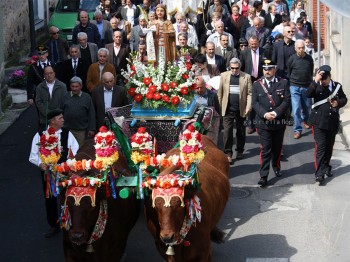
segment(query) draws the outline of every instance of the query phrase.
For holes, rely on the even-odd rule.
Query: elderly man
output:
[[[44,45],[48,48],[49,52],[48,58],[51,62],[54,65],[63,61],[67,59],[68,52],[69,48],[67,41],[63,39],[59,38],[59,30],[56,26],[52,26],[49,28],[50,38],[48,41],[46,41]]]
[[[177,48],[179,52],[179,56],[184,55],[181,51],[182,49],[186,49],[191,57],[195,57],[197,54],[198,53],[197,50],[187,44],[188,43],[187,34],[188,33],[179,33],[177,38],[178,38],[179,45],[177,45]]]
[[[44,81],[39,84],[36,89],[36,94],[35,103],[37,107],[39,114],[39,131],[42,131],[46,129],[48,123],[48,119],[46,118],[48,111],[60,108],[63,102],[63,99],[67,93],[67,89],[65,84],[57,79],[56,78],[55,72],[52,66],[48,66],[44,68]]]
[[[234,122],[236,122],[236,160],[243,159],[243,155],[246,135],[245,124],[246,115],[251,111],[252,85],[250,75],[240,71],[241,63],[238,58],[232,58],[230,62],[230,70],[221,74],[220,84],[218,92],[218,98],[221,109],[221,115],[223,116],[224,136],[224,151],[230,163],[232,162],[233,146],[233,132]]]
[[[255,36],[258,38],[259,42],[259,46],[262,47],[266,44],[267,38],[268,38],[270,34],[270,30],[268,28],[264,27],[263,28],[264,22],[264,18],[260,17],[255,17],[253,20],[253,26],[249,27],[246,32],[245,38],[249,41],[249,39],[251,36]]]
[[[101,47],[105,45],[106,44],[104,40],[105,34],[107,31],[111,29],[111,26],[109,21],[103,19],[103,15],[101,11],[98,10],[94,12],[94,20],[90,22],[95,25],[96,25],[101,38]]]
[[[207,42],[206,45],[206,57],[208,64],[212,65],[216,65],[219,70],[221,73],[226,71],[226,68],[225,61],[222,56],[216,55],[215,52],[215,44],[212,42]]]
[[[131,37],[129,43],[130,41],[130,50],[133,51],[138,51],[139,37],[140,39],[139,34],[141,30],[142,32],[142,29],[146,29],[147,27],[147,21],[145,16],[144,15],[140,15],[139,18],[139,25],[134,26],[131,30]]]
[[[125,30],[119,28],[118,25],[118,20],[116,17],[112,17],[110,20],[110,22],[111,28],[105,32],[105,36],[104,37],[105,41],[105,45],[108,44],[113,43],[113,33],[116,31],[120,31],[122,34],[123,38],[123,42],[124,44],[128,44],[127,34],[126,34]]]
[[[36,166],[40,167],[41,174],[42,186],[44,193],[45,198],[46,218],[50,228],[44,235],[46,238],[50,238],[57,234],[60,230],[59,221],[58,223],[59,216],[57,200],[57,197],[52,194],[46,196],[47,191],[49,191],[48,184],[46,180],[48,179],[47,174],[49,166],[41,161],[39,150],[40,138],[43,132],[36,133],[32,141],[31,152],[30,151],[29,161]],[[57,109],[48,112],[47,116],[44,117],[48,119],[48,128],[54,128],[55,134],[59,137],[62,148],[61,156],[58,162],[59,163],[66,161],[69,150],[74,156],[79,148],[79,146],[77,142],[72,133],[65,129],[63,129],[64,121],[62,111],[63,110]]]
[[[78,43],[78,39],[77,37],[79,32],[85,32],[87,35],[87,41],[93,43],[95,43],[99,48],[101,45],[101,37],[98,30],[97,26],[93,24],[89,21],[89,17],[87,12],[85,11],[80,11],[78,16],[79,24],[76,25],[73,30],[72,40],[73,44],[77,44]]]
[[[114,65],[107,62],[109,54],[109,50],[105,48],[102,48],[98,50],[98,62],[95,63],[90,65],[87,75],[87,88],[91,94],[93,89],[101,84],[102,75],[106,72],[111,72],[116,79],[116,73]]]
[[[230,33],[224,32],[224,23],[220,20],[215,23],[215,33],[211,34],[207,39],[207,42],[212,42],[216,45],[214,46],[217,47],[220,45],[220,36],[224,34],[228,36],[228,46],[232,48],[234,48],[235,45],[233,36]]]
[[[93,63],[97,62],[98,58],[97,57],[98,46],[97,45],[93,43],[87,42],[88,40],[87,34],[84,32],[79,32],[77,36],[78,42],[79,42],[80,56],[87,64],[89,66]]]
[[[290,105],[290,94],[287,80],[276,76],[276,65],[274,65],[267,59],[263,68],[264,76],[253,83],[252,105],[257,115],[256,120],[257,132],[259,135],[260,145],[261,166],[259,171],[260,175],[259,185],[263,187],[267,185],[267,180],[270,168],[270,162],[272,162],[272,167],[274,172],[277,177],[281,177],[281,167],[280,163],[283,140],[286,124],[285,114]]]
[[[127,97],[125,88],[122,86],[115,85],[115,79],[114,75],[109,72],[105,72],[102,77],[102,85],[92,90],[92,100],[94,105],[96,117],[96,123],[97,131],[105,122],[105,114],[108,109],[112,107],[119,107],[124,106],[130,104]]]
[[[237,50],[228,46],[229,37],[226,35],[224,34],[220,36],[220,44],[219,46],[215,48],[215,54],[221,56],[222,56],[225,61],[226,68],[229,68],[231,59],[238,56],[237,54]]]
[[[196,93],[195,95],[196,103],[202,105],[206,107],[214,107],[217,113],[220,114],[221,111],[217,95],[216,93],[206,88],[206,84],[202,76],[197,76],[196,81]]]
[[[123,77],[121,73],[121,70],[127,70],[127,60],[126,60],[129,56],[130,50],[129,52],[129,48],[127,45],[123,44],[122,33],[119,31],[115,31],[113,34],[113,39],[114,43],[108,44],[107,43],[106,48],[109,51],[108,60],[109,63],[114,65],[117,76],[117,81],[119,84],[123,84]]]
[[[186,33],[187,35],[187,45],[197,50],[198,48],[198,43],[199,45],[197,34],[193,27],[190,30],[189,25],[187,22],[184,21],[180,23],[180,27],[179,32],[176,32],[176,45],[179,45],[178,37],[179,33]]]
[[[82,91],[82,81],[79,77],[75,76],[70,80],[70,92],[66,94],[64,98],[62,107],[65,120],[65,126],[75,137],[78,142],[80,147],[82,146],[87,136],[91,138],[94,136],[96,129],[95,113],[93,104],[90,95]]]

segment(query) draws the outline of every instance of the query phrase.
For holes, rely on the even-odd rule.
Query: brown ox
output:
[[[66,201],[71,217],[71,226],[68,232],[64,230],[64,255],[67,262],[73,262],[101,261],[105,262],[112,261],[120,261],[125,251],[128,235],[138,218],[140,203],[132,193],[127,199],[122,199],[117,195],[117,199],[113,199],[112,197],[106,198],[106,190],[104,185],[96,190],[95,206],[92,205],[92,199],[86,195],[80,199],[80,205],[75,205],[75,199],[71,196],[66,197]],[[103,200],[107,201],[108,216],[104,232],[100,238],[92,243],[93,251],[88,243],[93,231],[100,212],[100,207]],[[76,156],[76,160],[87,159],[95,159],[95,149],[93,145],[93,141],[87,141],[78,152]],[[127,169],[127,164],[124,156],[121,153],[119,159],[114,166],[114,168],[118,174],[130,175]],[[98,172],[95,170],[87,172],[78,172],[79,176],[92,176]],[[90,252],[86,251],[90,248]]]
[[[213,142],[207,137],[203,136],[203,143],[206,156],[198,166],[199,170],[199,181],[201,184],[200,191],[196,192],[192,189],[185,188],[184,199],[192,198],[195,193],[200,198],[202,211],[202,221],[191,227],[183,242],[173,246],[175,254],[170,256],[166,254],[168,248],[167,244],[172,243],[179,239],[179,232],[182,226],[185,216],[186,208],[181,206],[181,201],[179,197],[172,197],[170,201],[170,207],[166,207],[164,199],[160,197],[154,199],[155,207],[153,207],[151,198],[145,200],[145,211],[148,227],[154,238],[157,247],[162,257],[168,261],[211,261],[211,240],[219,243],[223,242],[223,234],[216,226],[223,212],[229,196],[230,188],[228,177],[229,165],[227,158],[223,152],[219,150]],[[160,175],[168,174],[173,172],[175,168],[171,167],[162,171]],[[179,154],[179,149],[172,149],[166,155]]]

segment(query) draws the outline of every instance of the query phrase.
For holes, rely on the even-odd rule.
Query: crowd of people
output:
[[[313,30],[301,0],[294,1],[291,10],[286,0],[261,1],[241,0],[215,0],[194,17],[179,13],[169,16],[166,7],[157,0],[144,0],[140,2],[128,0],[120,1],[101,1],[91,22],[86,11],[79,11],[77,24],[74,28],[71,45],[59,37],[60,29],[54,26],[49,28],[50,39],[37,48],[39,60],[30,66],[27,85],[28,103],[36,107],[39,115],[39,134],[51,125],[63,128],[60,117],[65,117],[64,126],[81,146],[86,138],[92,137],[104,123],[105,113],[109,108],[130,104],[124,85],[122,70],[126,71],[131,52],[137,52],[136,59],[145,64],[155,63],[163,56],[167,62],[175,60],[186,50],[200,70],[197,76],[197,103],[214,108],[222,116],[224,148],[228,161],[233,163],[234,125],[236,129],[236,160],[243,159],[246,135],[258,132],[261,146],[260,186],[266,186],[271,162],[275,176],[281,176],[280,160],[286,123],[293,117],[294,138],[299,139],[305,130],[313,127],[317,149],[315,180],[321,182],[327,176],[333,175],[329,163],[339,118],[338,109],[346,104],[347,100],[340,84],[331,80],[331,67],[319,68],[314,78]],[[46,167],[36,160],[31,155],[31,162],[37,165],[44,171]],[[47,233],[48,238],[57,232],[57,227],[51,223],[51,231]],[[214,86],[209,80],[220,77],[220,84]],[[333,121],[334,125],[324,124],[325,119]],[[332,102],[325,99],[333,94]],[[312,106],[311,97],[317,103]],[[150,32],[153,40],[148,39]]]

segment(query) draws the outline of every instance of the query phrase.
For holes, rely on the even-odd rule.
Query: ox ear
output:
[[[193,198],[199,191],[200,189],[199,185],[198,188],[194,187],[191,185],[187,185],[185,188],[184,195],[184,199],[189,199]]]

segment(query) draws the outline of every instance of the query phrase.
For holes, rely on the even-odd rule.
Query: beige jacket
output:
[[[239,81],[240,89],[239,100],[240,114],[242,117],[246,117],[246,111],[251,110],[252,106],[252,89],[251,76],[243,72],[240,72],[240,76]],[[220,74],[220,84],[219,89],[217,94],[219,102],[221,109],[221,113],[224,117],[227,108],[229,97],[229,89],[230,83],[231,71],[228,71]]]

